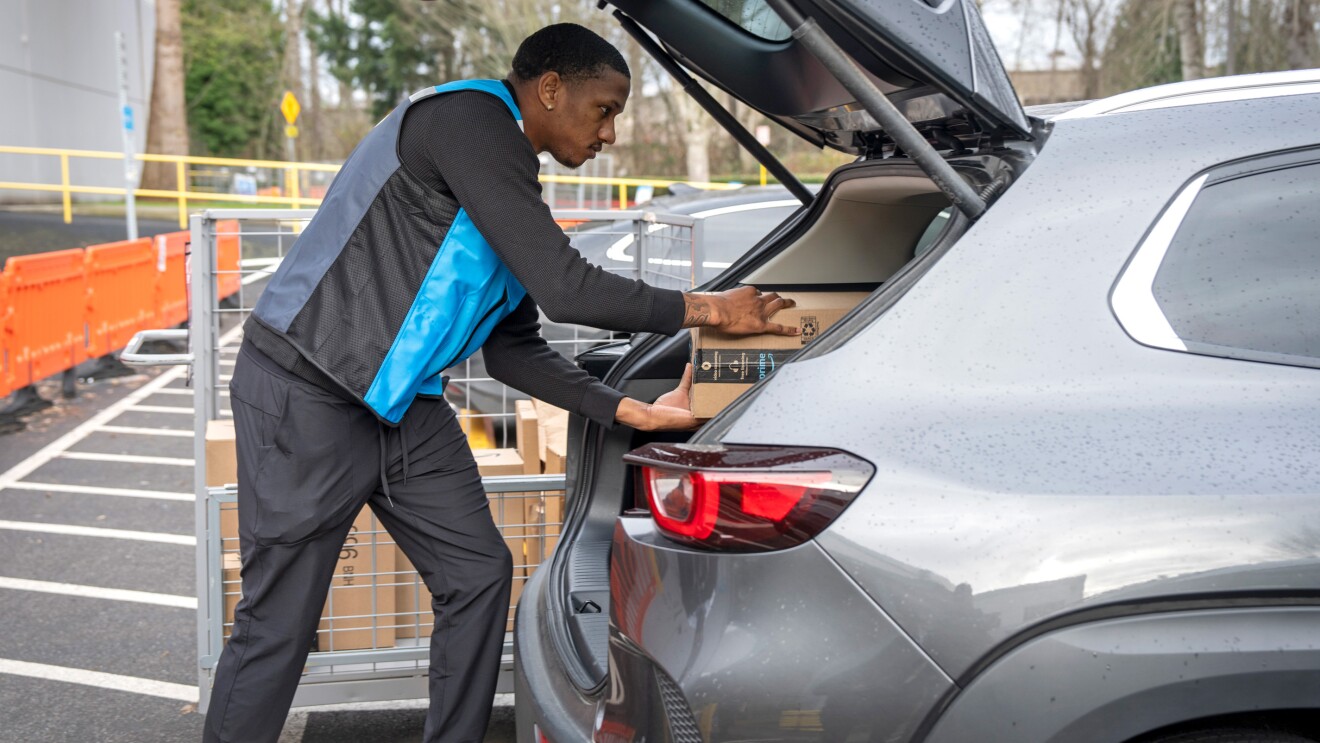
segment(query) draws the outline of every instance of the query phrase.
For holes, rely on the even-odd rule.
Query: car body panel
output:
[[[913,733],[927,710],[951,689],[952,683],[817,546],[810,544],[778,553],[724,555],[677,549],[657,532],[650,517],[619,518],[611,558],[611,690],[644,688],[649,679],[619,677],[630,668],[641,674],[648,663],[675,683],[705,740],[841,741],[857,735],[863,740],[901,740]],[[663,721],[640,719],[652,705],[643,701],[607,693],[604,723],[633,729],[634,740],[655,740],[646,734],[665,731]],[[635,660],[621,667],[615,660],[629,647]],[[734,684],[741,692],[731,700],[725,688]],[[768,584],[782,587],[776,591],[755,590]]]
[[[1316,134],[1300,124],[1320,114],[1320,96],[1274,98],[1270,117],[1299,126],[1259,127],[1259,101],[1143,112],[1060,122],[1031,168],[888,313],[826,356],[784,365],[722,438],[727,443],[835,447],[851,451],[877,465],[877,475],[860,498],[817,541],[956,679],[997,646],[1038,622],[1087,606],[1141,601],[1154,596],[1259,593],[1287,595],[1320,587],[1320,373],[1311,369],[1198,356],[1144,347],[1127,336],[1108,307],[1109,289],[1150,225],[1183,184],[1207,167],[1254,154],[1315,144]],[[1169,146],[1174,134],[1196,146]]]
[[[1112,730],[1143,734],[1159,726],[1279,703],[1316,711],[1316,608],[1320,603],[1320,370],[1188,354],[1143,346],[1125,334],[1109,306],[1112,287],[1142,239],[1180,189],[1210,167],[1264,153],[1316,146],[1320,95],[1286,95],[1080,116],[1061,106],[1034,161],[955,244],[935,248],[912,277],[876,293],[879,315],[862,311],[827,334],[829,350],[788,364],[691,441],[845,449],[876,465],[876,477],[842,516],[812,543],[778,553],[738,555],[696,551],[665,540],[645,515],[617,519],[611,577],[613,632],[603,731],[626,740],[683,741],[674,699],[704,740],[1108,741]],[[595,692],[573,692],[554,649],[526,643],[521,613],[515,643],[538,654],[518,662],[552,667],[542,683],[519,686],[520,705],[573,723],[550,731],[552,741],[584,738],[582,703]],[[554,601],[534,582],[523,601]],[[884,647],[901,651],[901,663],[875,659]],[[825,713],[831,697],[843,704],[839,719]],[[840,657],[835,638],[847,636],[849,653]],[[841,735],[826,723],[855,725]],[[576,511],[609,507],[594,500]],[[556,717],[560,699],[572,713]]]
[[[1053,743],[1113,743],[1184,721],[1188,709],[1212,710],[1219,714],[1307,708],[1320,696],[1320,607],[1257,607],[1153,614],[1092,623],[1051,633],[1014,650],[954,697],[923,741],[927,743],[964,743],[968,741],[1037,741]]]

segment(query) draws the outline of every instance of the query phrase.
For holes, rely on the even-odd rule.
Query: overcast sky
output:
[[[1033,21],[1025,30],[1021,12],[1014,12],[1004,0],[985,2],[982,12],[984,19],[1005,66],[1010,69],[1048,69],[1050,65],[1049,51],[1054,47],[1057,31],[1054,17],[1048,10],[1049,0],[1030,0],[1027,5],[1034,10]],[[1075,68],[1078,63],[1078,53],[1066,29],[1058,35],[1059,45],[1064,54],[1059,61],[1059,68]]]

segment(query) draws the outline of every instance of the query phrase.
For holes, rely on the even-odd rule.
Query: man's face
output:
[[[604,146],[616,142],[615,120],[625,106],[630,90],[629,78],[612,69],[604,68],[598,75],[582,79],[560,81],[554,96],[553,110],[547,111],[547,127],[546,150],[560,163],[571,168],[576,168],[595,156]]]

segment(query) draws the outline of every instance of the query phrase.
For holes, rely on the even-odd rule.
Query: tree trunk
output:
[[[1226,10],[1227,14],[1226,23],[1226,42],[1225,75],[1234,75],[1238,72],[1239,34],[1240,13],[1237,0],[1227,0]]]
[[[710,141],[710,120],[708,115],[694,99],[674,83],[668,93],[672,100],[682,124],[687,180],[707,183],[710,179],[709,145]]]
[[[1204,49],[1198,16],[1196,0],[1175,0],[1175,17],[1179,32],[1179,43],[1183,80],[1193,80],[1205,77],[1204,60]]]
[[[285,89],[292,92],[301,105],[307,102],[303,81],[301,58],[301,51],[303,31],[303,14],[305,7],[305,0],[285,0],[285,31],[282,79],[285,85]],[[286,157],[293,160],[298,160],[298,153],[302,148],[296,139],[292,146],[288,146]],[[298,122],[305,121],[300,114]]]
[[[180,18],[180,0],[156,0],[156,27],[154,72],[146,144],[146,152],[154,154],[189,155],[189,143],[185,94],[183,52]],[[147,163],[140,184],[145,189],[175,190],[178,186],[176,166],[172,163]]]
[[[1314,66],[1316,46],[1315,20],[1310,0],[1286,0],[1287,4],[1284,12],[1285,31],[1288,45],[1287,62],[1289,69],[1307,69]]]
[[[307,108],[304,117],[306,145],[305,149],[306,157],[317,161],[324,157],[324,143],[322,139],[323,124],[322,115],[323,104],[320,89],[320,55],[314,45],[309,45],[308,93]]]

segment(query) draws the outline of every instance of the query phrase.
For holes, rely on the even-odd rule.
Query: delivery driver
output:
[[[511,556],[490,514],[473,456],[444,393],[441,372],[482,348],[489,373],[498,380],[607,427],[617,422],[651,431],[695,428],[688,400],[690,368],[679,388],[651,404],[627,398],[576,368],[539,338],[538,305],[553,320],[628,332],[673,333],[700,324],[735,333],[794,332],[766,319],[792,302],[748,287],[717,294],[684,294],[616,276],[588,263],[572,248],[540,197],[537,153],[548,152],[565,166],[577,167],[615,141],[614,123],[630,92],[629,70],[616,48],[584,27],[562,23],[540,30],[521,43],[507,80],[468,80],[419,90],[374,127],[348,158],[316,214],[273,276],[248,321],[230,388],[237,439],[242,588],[233,631],[217,666],[204,740],[249,743],[277,740],[293,697],[343,543],[359,510],[367,503],[419,571],[434,599],[425,741],[481,741],[487,726],[500,662],[511,583]]]

